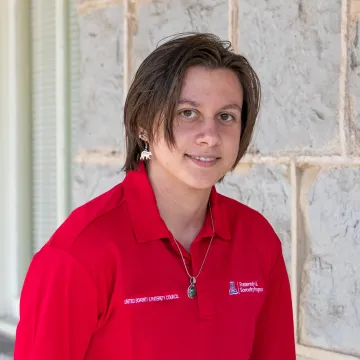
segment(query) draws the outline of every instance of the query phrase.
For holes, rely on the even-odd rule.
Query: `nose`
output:
[[[197,137],[197,144],[200,145],[204,146],[213,147],[218,145],[221,143],[221,139],[219,125],[215,118],[204,118],[199,125],[199,131]]]

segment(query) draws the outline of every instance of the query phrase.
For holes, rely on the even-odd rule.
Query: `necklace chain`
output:
[[[214,225],[212,211],[210,203],[209,204],[209,208],[211,221],[213,234],[210,241],[206,252],[204,258],[197,275],[195,276],[191,276],[188,270],[184,257],[176,239],[174,238],[175,243],[180,253],[184,266],[185,270],[187,274],[190,279],[190,286],[194,286],[194,285],[202,270],[209,252],[211,245],[215,235],[214,229]]]

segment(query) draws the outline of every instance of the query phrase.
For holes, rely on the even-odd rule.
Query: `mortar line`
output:
[[[297,340],[299,336],[298,335],[298,273],[297,269],[298,265],[298,224],[298,197],[297,174],[297,170],[295,161],[291,161],[290,168],[290,174],[291,196],[291,283],[292,303],[293,309],[294,327],[294,331],[295,339]]]
[[[129,87],[130,76],[131,72],[131,54],[132,42],[131,19],[131,0],[124,0],[124,10],[123,17],[124,31],[123,36],[124,34],[123,42],[124,40],[123,63],[123,103],[125,101]]]
[[[334,166],[336,165],[343,166],[360,166],[360,157],[326,156],[295,156],[297,157],[283,156],[278,157],[270,156],[260,156],[246,155],[241,161],[238,167],[243,164],[250,165],[264,164],[267,165],[290,165],[293,160],[296,165]],[[75,155],[74,160],[76,162],[100,163],[105,162],[122,163],[124,159],[118,148],[100,148],[99,149],[81,150]]]
[[[237,53],[239,49],[238,46],[238,31],[239,13],[238,0],[228,0],[228,15],[229,19],[228,28],[228,35],[229,41],[230,41],[235,52]]]
[[[339,106],[338,110],[339,114],[338,117],[339,133],[341,152],[343,156],[346,156],[348,152],[347,135],[346,112],[347,96],[348,98],[346,83],[347,85],[348,65],[348,44],[349,22],[349,14],[350,0],[342,0],[341,5],[341,61],[340,65],[339,88]]]
[[[123,97],[122,102],[124,106],[128,91],[129,90],[132,73],[132,45],[133,47],[132,38],[133,35],[132,30],[132,20],[134,15],[133,12],[132,0],[124,0],[123,25],[124,23],[123,34],[124,49],[123,54]],[[123,146],[122,149],[122,153],[125,154],[126,152],[125,129],[124,120],[122,123],[122,142]]]

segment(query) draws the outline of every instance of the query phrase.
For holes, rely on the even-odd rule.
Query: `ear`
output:
[[[140,139],[146,142],[150,141],[148,139],[148,135],[146,130],[145,130],[141,127],[139,127],[139,130],[138,135]]]

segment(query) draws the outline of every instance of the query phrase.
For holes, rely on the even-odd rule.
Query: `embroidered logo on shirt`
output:
[[[160,302],[164,301],[175,300],[179,299],[179,295],[177,294],[167,294],[169,295],[158,296],[142,297],[132,298],[128,298],[124,300],[124,305],[131,304],[147,303],[152,302]]]
[[[234,281],[231,281],[230,284],[229,294],[231,295],[235,295],[239,294],[239,291],[238,291]]]
[[[257,281],[247,282],[238,282],[230,281],[229,290],[229,295],[237,295],[243,293],[259,293],[264,291],[264,289],[263,288],[258,286],[258,282]]]

